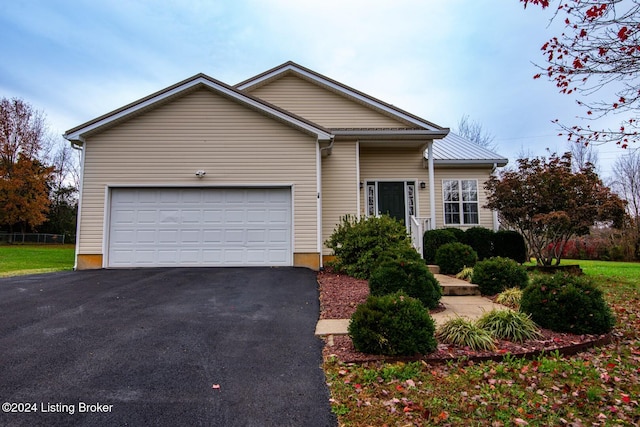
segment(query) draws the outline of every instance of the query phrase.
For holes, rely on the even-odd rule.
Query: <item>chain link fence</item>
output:
[[[74,243],[70,241],[65,242],[66,235],[62,234],[29,233],[12,233],[0,232],[0,243],[41,244],[57,244]],[[71,239],[66,239],[67,240],[73,240]]]

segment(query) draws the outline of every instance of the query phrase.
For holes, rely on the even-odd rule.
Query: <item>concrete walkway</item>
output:
[[[477,285],[471,285],[467,282],[447,276],[437,274],[436,277],[445,290],[445,295],[441,298],[441,303],[445,306],[445,310],[437,313],[433,313],[432,317],[438,326],[442,325],[448,320],[457,316],[464,317],[470,319],[475,319],[481,316],[486,312],[496,309],[507,309],[507,307],[494,303],[488,298],[478,295],[471,295],[451,296],[452,295],[460,295],[456,293],[448,294],[446,291],[447,287],[457,287],[467,289]],[[317,322],[315,333],[317,336],[334,335],[346,335],[348,332],[348,326],[351,319],[322,319]]]

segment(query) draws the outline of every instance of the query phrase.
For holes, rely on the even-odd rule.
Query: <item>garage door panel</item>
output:
[[[251,224],[266,224],[268,221],[268,214],[266,209],[247,209],[246,221]]]
[[[245,251],[240,249],[228,249],[223,251],[223,262],[226,264],[240,265],[245,263],[244,258]]]
[[[208,224],[221,224],[223,221],[223,210],[221,209],[211,210],[213,209],[206,209],[204,210],[203,211],[203,222],[204,222]]]
[[[248,245],[257,245],[266,246],[268,245],[267,236],[267,231],[263,229],[251,229],[247,231],[247,238],[246,240]]]
[[[165,230],[158,230],[157,235],[157,240],[159,244],[172,244],[178,241],[179,233],[177,229],[167,229]]]
[[[178,255],[178,251],[174,249],[175,250],[158,250],[158,261],[163,264],[168,265],[177,265],[179,260]]]
[[[134,243],[138,244],[155,244],[157,239],[156,232],[155,230],[138,230],[135,234],[136,239]]]
[[[291,235],[291,188],[265,188],[261,189],[235,188],[200,188],[196,189],[166,188],[112,189],[109,236],[108,265],[114,267],[137,266],[216,265],[292,265]]]
[[[220,249],[203,249],[202,253],[203,257],[203,261],[207,264],[216,265],[222,264],[223,260],[223,251]]]

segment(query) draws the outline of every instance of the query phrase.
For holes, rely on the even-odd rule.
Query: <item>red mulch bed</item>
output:
[[[543,328],[541,339],[527,341],[521,344],[503,340],[497,342],[497,351],[474,351],[468,348],[458,347],[446,344],[439,344],[435,352],[422,356],[401,358],[367,354],[356,351],[351,340],[348,336],[339,336],[325,337],[324,357],[333,356],[344,362],[360,362],[386,360],[424,360],[428,362],[444,362],[454,359],[466,358],[472,360],[497,360],[502,358],[507,354],[522,357],[534,357],[543,352],[553,352],[557,350],[563,354],[574,354],[593,346],[607,344],[610,340],[610,335],[578,335],[554,332]],[[366,280],[357,279],[328,270],[318,273],[318,282],[320,286],[320,319],[348,319],[355,311],[358,305],[366,301],[369,294],[368,284]]]

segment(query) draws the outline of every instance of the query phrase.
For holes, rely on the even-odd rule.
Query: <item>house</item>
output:
[[[506,164],[507,160],[470,142],[437,125],[289,61],[232,87],[201,73],[67,131],[63,136],[82,152],[82,175],[79,207],[76,269],[161,266],[303,266],[318,270],[331,252],[323,244],[345,214],[370,216],[384,212],[405,221],[418,248],[423,229],[447,226],[496,226],[493,213],[484,209],[483,183],[495,168]]]

